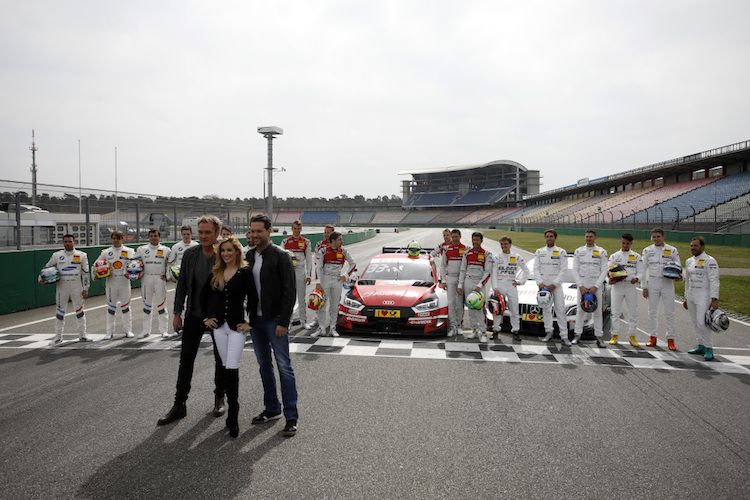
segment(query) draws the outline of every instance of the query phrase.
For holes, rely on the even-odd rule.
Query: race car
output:
[[[519,304],[519,311],[521,315],[521,332],[540,334],[544,333],[543,316],[543,310],[537,303],[537,294],[539,290],[533,276],[534,258],[527,263],[530,273],[525,284],[518,286]],[[565,301],[565,314],[569,334],[572,339],[578,303],[577,286],[572,275],[573,255],[567,255],[567,267],[563,275],[563,286]],[[610,326],[610,319],[611,296],[609,287],[605,286],[602,294],[603,322],[605,330]],[[593,335],[594,324],[593,313],[587,313],[584,317],[583,337]],[[505,329],[509,329],[509,313],[507,310],[504,315],[504,324],[508,324]],[[554,322],[555,332],[559,333],[557,327],[557,322]],[[554,315],[554,305],[552,309]]]
[[[443,336],[447,333],[448,313],[447,292],[438,286],[439,276],[436,264],[429,254],[432,249],[421,248],[419,252],[409,251],[405,248],[384,247],[382,253],[372,258],[353,287],[342,296],[337,322],[337,332],[342,333],[429,336]]]

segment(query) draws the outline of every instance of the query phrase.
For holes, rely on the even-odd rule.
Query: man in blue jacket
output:
[[[280,247],[271,243],[271,221],[266,215],[260,214],[252,217],[250,223],[250,232],[255,249],[247,252],[246,258],[253,273],[253,280],[247,307],[254,351],[260,367],[260,373],[264,390],[264,399],[265,409],[252,420],[252,424],[261,424],[281,418],[282,407],[277,394],[276,383],[271,356],[272,351],[279,371],[283,408],[286,424],[282,432],[285,437],[295,436],[297,429],[297,395],[296,382],[290,359],[288,328],[296,298],[295,274],[292,261],[288,254]]]

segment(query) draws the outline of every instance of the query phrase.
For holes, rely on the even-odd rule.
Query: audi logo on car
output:
[[[382,304],[385,305],[395,305],[395,301],[383,301]]]

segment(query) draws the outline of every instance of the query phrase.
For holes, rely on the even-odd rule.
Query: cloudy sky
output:
[[[31,129],[36,129],[38,182],[78,186],[79,140],[83,187],[115,189],[115,146],[117,150],[118,190],[179,196],[262,197],[262,170],[266,165],[266,141],[255,131],[258,126],[272,125],[284,128],[284,135],[274,142],[274,166],[287,169],[273,177],[276,196],[400,195],[400,170],[483,163],[506,158],[542,172],[545,190],[721,146],[750,138],[749,2],[745,0],[683,0],[453,1],[439,0],[193,1],[0,1],[0,179],[29,181]]]

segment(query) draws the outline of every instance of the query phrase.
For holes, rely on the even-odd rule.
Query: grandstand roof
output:
[[[475,164],[459,166],[441,167],[424,169],[400,171],[398,175],[413,175],[420,174],[441,173],[459,171],[481,168],[498,165],[507,165],[519,168],[524,171],[527,171],[527,168],[517,162],[509,160],[498,160],[482,164]]]

